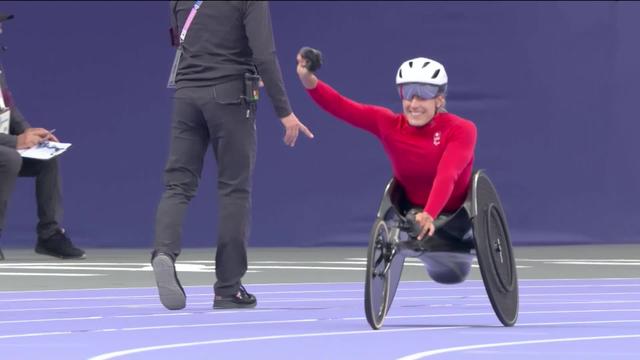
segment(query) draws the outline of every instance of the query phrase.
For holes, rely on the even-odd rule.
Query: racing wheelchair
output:
[[[421,240],[417,240],[420,229],[415,220],[415,215],[422,210],[409,203],[400,184],[393,177],[387,184],[371,233],[368,246],[364,301],[366,317],[369,324],[373,329],[380,329],[391,306],[400,281],[405,259],[409,257],[416,257],[424,264],[428,274],[436,282],[446,284],[462,283],[470,271],[472,259],[476,256],[486,292],[496,315],[504,326],[513,326],[517,321],[519,300],[516,266],[504,211],[494,186],[484,170],[478,170],[473,173],[465,202],[456,212],[440,214],[434,221],[436,230],[432,236],[426,236]]]

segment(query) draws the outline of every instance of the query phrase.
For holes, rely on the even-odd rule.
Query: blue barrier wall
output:
[[[271,8],[277,49],[290,99],[297,116],[316,133],[315,140],[300,139],[293,150],[282,144],[283,129],[265,95],[261,98],[258,125],[259,149],[255,176],[253,246],[304,246],[337,245],[364,246],[391,168],[380,146],[372,136],[339,122],[317,108],[302,89],[295,74],[295,51],[306,45],[322,49],[326,59],[319,77],[355,100],[401,110],[393,82],[398,65],[406,59],[419,56],[434,57],[445,64],[450,80],[448,110],[476,122],[479,132],[476,167],[486,169],[495,182],[504,203],[515,244],[615,243],[638,241],[640,190],[640,143],[635,139],[640,130],[636,107],[640,80],[640,49],[635,38],[640,31],[640,4],[629,2],[271,2]],[[5,24],[0,42],[9,48],[1,57],[18,106],[33,125],[57,129],[56,135],[74,145],[61,159],[65,200],[65,224],[78,244],[84,247],[151,247],[154,215],[162,189],[162,171],[167,155],[170,113],[170,91],[164,88],[174,51],[168,44],[168,7],[166,2],[9,2],[1,3],[0,10],[17,16]],[[215,163],[210,153],[201,186],[190,208],[184,231],[184,246],[213,246],[216,226]],[[28,247],[34,246],[35,208],[32,179],[20,180],[11,201],[1,246]]]

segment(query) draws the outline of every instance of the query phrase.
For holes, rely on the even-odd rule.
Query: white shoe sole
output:
[[[161,303],[169,310],[178,310],[183,309],[186,305],[186,296],[177,278],[173,262],[168,256],[161,254],[155,257],[152,261],[152,265]]]

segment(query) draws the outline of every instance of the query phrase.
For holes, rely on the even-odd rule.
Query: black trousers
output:
[[[216,259],[216,281],[214,288],[216,295],[227,296],[237,292],[247,268],[247,242],[250,230],[252,177],[256,154],[255,104],[248,104],[242,99],[243,81],[234,81],[210,87],[176,89],[174,100],[169,157],[164,173],[165,189],[157,209],[154,247],[156,251],[179,254],[182,246],[181,231],[187,206],[196,193],[203,167],[203,160],[209,146],[213,149],[218,168],[217,185],[219,211]]]
[[[14,188],[18,177],[35,177],[35,183],[38,223],[36,229],[38,237],[46,238],[52,235],[60,226],[63,214],[60,176],[58,162],[56,158],[45,161],[26,158],[22,158],[15,149],[0,146],[0,233],[3,227],[9,199]]]

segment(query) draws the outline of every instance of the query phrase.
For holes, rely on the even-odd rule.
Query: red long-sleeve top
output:
[[[409,201],[416,205],[424,206],[424,210],[435,219],[442,212],[453,212],[461,206],[466,198],[469,183],[471,178],[477,132],[474,123],[450,113],[438,113],[426,126],[414,127],[409,124],[404,114],[395,113],[387,108],[359,103],[344,97],[324,82],[318,81],[317,87],[306,91],[320,107],[334,116],[356,127],[370,132],[380,140],[391,162],[393,175],[404,189]]]

